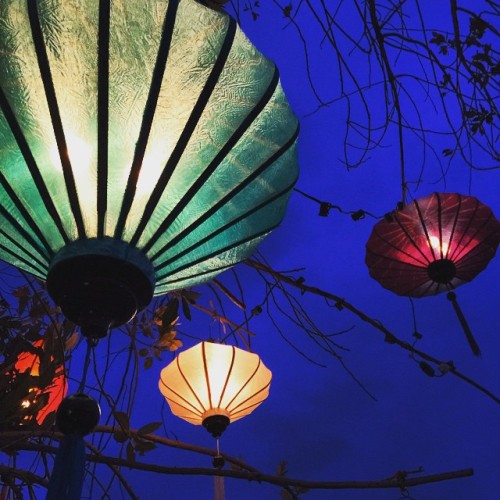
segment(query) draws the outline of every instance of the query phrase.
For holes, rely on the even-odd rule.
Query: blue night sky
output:
[[[252,346],[274,373],[270,398],[250,416],[229,427],[221,441],[222,450],[270,474],[286,459],[289,477],[317,480],[363,480],[388,478],[397,471],[422,469],[429,474],[473,467],[474,477],[412,488],[411,498],[423,500],[493,500],[498,498],[498,469],[500,462],[499,405],[453,375],[429,378],[405,350],[385,342],[382,334],[350,313],[328,306],[322,298],[296,295],[324,333],[344,332],[336,338],[342,360],[376,401],[366,394],[335,358],[318,348],[302,331],[273,311],[286,339],[322,367],[308,361],[284,341],[264,313],[250,324],[256,335]],[[278,65],[285,90],[301,124],[299,151],[301,174],[297,189],[347,210],[363,209],[379,216],[392,210],[401,198],[400,159],[394,125],[359,168],[348,170],[341,161],[346,123],[346,103],[339,98],[338,68],[331,49],[303,1],[297,19],[307,44],[311,77],[320,98],[334,103],[320,108],[306,77],[304,48],[295,28],[283,16],[275,2],[261,2],[258,21],[252,22],[249,12],[240,12],[244,29],[253,42]],[[318,204],[294,192],[284,223],[262,244],[261,251],[275,269],[283,271],[297,269],[308,284],[336,294],[379,321],[401,339],[411,343],[415,329],[410,299],[395,296],[369,277],[364,260],[366,242],[376,221],[369,217],[356,222],[334,210],[325,218],[318,216]],[[500,265],[497,257],[475,280],[457,290],[460,303],[482,351],[482,358],[473,357],[446,294],[413,300],[417,331],[424,335],[416,347],[440,359],[450,361],[462,372],[498,396],[500,392],[498,279]],[[452,144],[448,136],[429,139],[439,154],[423,148],[420,139],[405,131],[406,172],[411,200],[438,190],[474,195],[500,214],[499,170],[473,171],[458,156],[448,164],[438,152]],[[140,491],[153,496],[168,490],[167,498],[199,500],[211,497],[212,478],[166,477],[141,473],[136,482]],[[397,490],[349,490],[332,492],[319,490],[307,492],[306,499],[398,500],[401,496]],[[226,479],[227,499],[279,498],[279,491],[276,487]],[[174,418],[165,407],[164,416],[171,437],[205,446],[214,445],[206,432]],[[431,106],[418,84],[406,82],[426,124],[444,129],[443,113]],[[346,44],[343,54],[355,74],[364,82],[378,80],[376,67],[370,76],[366,57]],[[247,304],[259,303],[265,294],[261,279],[242,265],[238,268],[248,289]],[[157,455],[159,463],[208,466],[210,459],[170,450]],[[436,3],[422,2],[431,29],[450,29],[448,6],[438,13]],[[367,93],[374,124],[383,121],[380,85]],[[161,402],[155,398],[155,379],[162,367],[155,364],[149,373],[152,389],[143,396],[152,409],[160,411]],[[338,17],[355,34],[360,34],[357,18],[343,2]],[[207,331],[206,318],[195,334],[193,323],[183,322],[182,329],[202,338]],[[404,74],[416,63],[401,56],[394,67]],[[358,100],[354,100],[353,118],[362,118]],[[228,274],[222,278],[229,288],[236,286]],[[218,326],[212,324],[209,335],[217,336]]]
[[[231,425],[221,438],[221,450],[269,474],[275,474],[281,461],[286,461],[288,477],[326,481],[386,479],[401,470],[412,471],[422,466],[425,475],[473,467],[473,477],[410,488],[409,498],[424,500],[497,500],[500,459],[500,406],[491,398],[452,374],[430,378],[407,351],[384,341],[384,334],[345,309],[340,311],[322,298],[290,290],[325,334],[335,334],[336,352],[349,371],[270,304],[274,325],[266,311],[251,321],[252,348],[274,373],[270,396],[253,414]],[[304,278],[306,284],[336,294],[385,326],[400,339],[412,344],[415,329],[423,336],[415,347],[439,359],[452,362],[461,372],[500,398],[500,313],[498,287],[500,264],[498,256],[470,283],[457,289],[458,300],[483,353],[479,359],[472,354],[446,294],[412,300],[392,294],[369,276],[365,261],[365,245],[377,220],[368,216],[358,222],[332,208],[328,217],[318,217],[318,203],[294,191],[283,224],[265,240],[259,250],[273,268],[280,271],[298,270],[294,276]],[[393,210],[401,199],[400,159],[396,126],[392,123],[379,146],[370,150],[360,167],[348,170],[342,160],[348,108],[340,89],[338,61],[307,5],[312,4],[321,9],[322,1],[292,2],[304,43],[293,24],[282,15],[277,2],[263,2],[257,9],[258,19],[254,22],[249,11],[239,12],[243,29],[258,48],[278,65],[284,89],[301,125],[299,141],[300,177],[296,187],[306,194],[350,211],[361,209],[379,216]],[[500,170],[472,170],[458,154],[450,160],[440,153],[454,144],[449,135],[429,136],[426,148],[418,136],[405,129],[406,178],[408,182],[408,201],[438,191],[472,194],[500,215]],[[165,421],[158,434],[204,447],[215,447],[214,439],[202,428],[193,426],[173,416],[157,389],[159,372],[172,357],[169,353],[139,375],[137,398],[130,420],[135,429],[151,421]],[[164,475],[122,470],[140,498],[167,498],[177,500],[204,500],[213,496],[213,477]],[[384,122],[383,93],[378,67],[336,30],[343,57],[361,83],[374,85],[366,93],[370,116],[375,129]],[[409,121],[416,124],[415,102],[425,127],[446,128],[441,108],[433,106],[424,86],[409,78],[404,81],[409,94],[400,95]],[[97,347],[95,355],[98,366],[111,351],[113,362],[105,380],[110,394],[122,376],[126,342],[118,331]],[[168,466],[212,467],[210,457],[164,447],[146,454],[140,461]],[[402,497],[398,490],[312,490],[303,497],[308,500],[397,500]],[[200,312],[190,321],[180,317],[179,337],[187,347],[202,339],[224,335],[219,324]],[[280,487],[226,478],[225,484],[227,500],[280,499]],[[263,281],[254,270],[243,264],[235,267],[245,288],[245,302],[250,309],[262,302],[266,293]],[[447,5],[421,0],[429,30],[451,30]],[[339,2],[338,20],[358,40],[363,29],[352,5],[363,2]],[[422,72],[415,61],[392,53],[397,73]],[[366,120],[359,98],[352,95],[351,121]],[[361,139],[353,134],[349,154],[353,160],[360,156]],[[231,290],[238,290],[233,275],[228,271],[219,278]],[[310,76],[317,94],[327,105],[321,107],[308,80],[304,44],[307,48]],[[241,311],[229,302],[225,312],[237,322],[241,321]],[[82,345],[72,361],[76,378],[85,350]],[[200,304],[209,307],[210,290],[200,286]],[[476,148],[471,152],[480,165],[490,165],[488,158]],[[116,482],[111,490],[112,498],[128,498]],[[408,2],[409,26],[415,19],[415,2]],[[346,80],[345,93],[353,92],[352,83]],[[106,476],[105,466],[98,466],[96,474]],[[457,119],[457,108],[451,104],[452,121]],[[93,372],[87,383],[96,388]]]

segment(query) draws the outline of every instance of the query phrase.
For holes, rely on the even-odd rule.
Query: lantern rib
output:
[[[227,388],[233,370],[236,354],[236,350],[234,346],[230,346],[232,347],[232,356],[230,365],[224,384],[219,400],[216,407],[221,409],[221,404]]]
[[[23,218],[29,227],[38,238],[42,244],[43,248],[39,246],[28,232],[24,230],[17,220],[4,209],[3,205],[0,207],[2,214],[16,229],[31,245],[38,249],[41,254],[49,258],[53,253],[45,237],[36,223],[10,185],[4,175],[0,171],[0,184]]]
[[[51,118],[54,133],[59,153],[69,201],[77,229],[80,238],[85,238],[86,234],[75,182],[63,127],[49,63],[37,7],[38,2],[28,1],[28,11],[31,31],[39,68],[45,92],[48,107]]]
[[[270,382],[259,390],[255,392],[249,397],[242,401],[236,406],[231,410],[231,414],[238,413],[246,412],[250,408],[255,407],[262,403],[266,398],[265,396],[257,402],[247,406],[242,407],[246,403],[254,398],[258,395],[267,390],[270,386]]]
[[[444,259],[443,248],[443,241],[442,210],[441,199],[439,195],[440,194],[437,194],[438,216],[438,221],[439,241],[439,245],[440,259]]]
[[[457,245],[455,258],[457,262],[461,260],[462,256],[460,255],[464,249],[468,248],[467,247],[485,226],[487,226],[492,216],[491,211],[488,219],[486,219],[482,225],[476,228],[474,233],[469,235],[469,231],[472,226],[472,222],[476,216],[480,207],[478,200],[475,200],[475,204],[472,215],[468,219],[467,225],[462,232],[461,237]],[[468,241],[464,243],[464,240],[469,237]]]
[[[172,401],[179,406],[184,409],[188,412],[193,413],[197,415],[201,418],[203,412],[198,408],[192,404],[185,398],[171,387],[164,382],[162,378],[159,379],[162,385],[179,399],[174,401],[172,398],[165,396],[167,399]],[[179,400],[183,402],[184,404],[180,404]]]
[[[467,245],[468,244],[463,242],[471,226],[473,220],[479,208],[479,203],[476,199],[475,205],[472,216],[468,218],[468,222],[466,226],[461,228],[459,238],[455,246],[455,250],[453,254],[452,259],[454,262],[458,262],[461,258],[460,254]],[[457,223],[458,226],[458,220]]]
[[[189,262],[162,275],[157,273],[157,284],[177,283],[207,274],[216,272],[231,267],[235,264],[234,262],[206,270],[200,273],[191,274],[187,277],[178,278],[161,282],[162,279],[194,266],[212,258],[222,253],[232,250],[253,240],[263,236],[272,231],[280,225],[278,223],[259,232],[252,235],[248,236],[222,248],[216,249],[211,253]]]
[[[452,227],[448,244],[447,256],[453,263],[455,260],[454,251],[459,248],[457,243],[456,245],[454,240],[455,236],[462,205],[462,197],[458,195],[458,202],[456,206],[457,208],[455,212],[455,215]]]
[[[234,219],[220,227],[202,239],[197,241],[193,244],[160,264],[159,263],[156,267],[157,272],[184,256],[197,249],[203,244],[218,236],[220,234],[248,217],[259,210],[272,203],[289,192],[293,187],[297,179],[294,179],[291,184],[281,191],[275,194],[271,197]],[[151,259],[152,261],[159,257],[159,251]],[[168,250],[168,246],[163,248],[161,252],[163,253]]]
[[[20,126],[14,113],[2,88],[0,88],[0,108],[2,111],[24,159],[37,190],[58,230],[65,243],[69,243],[69,238],[65,230],[60,217],[38,168],[38,166]],[[13,201],[18,209],[19,207],[13,198]],[[39,231],[37,228],[37,235]]]
[[[470,258],[470,253],[467,253],[460,258],[456,261],[457,269],[457,276],[462,276],[459,271],[463,271],[469,268],[478,268],[477,262],[473,262],[470,264],[466,264],[463,262]],[[492,248],[486,245],[478,245],[474,250],[474,257],[476,258],[485,252],[491,259]],[[480,266],[481,269],[484,269],[486,263]],[[470,279],[465,280],[470,282]],[[479,261],[483,259],[478,259]]]
[[[38,270],[40,276],[44,276],[47,271],[47,263],[42,262],[31,253],[26,250],[21,244],[6,233],[0,229],[0,233],[2,237],[8,240],[16,247],[21,251],[26,253],[30,257],[30,261],[22,257],[19,253],[15,253],[10,249],[2,244],[0,246],[4,252],[9,254],[13,257],[13,261],[19,261],[25,264],[29,270],[30,267],[33,270]],[[38,263],[41,267],[34,266],[34,263]]]
[[[433,260],[437,260],[434,248],[431,242],[427,227],[419,204],[418,200],[414,200],[414,204],[423,230],[427,241],[427,244],[432,254]],[[429,260],[412,239],[414,245],[424,257],[429,265],[430,264]],[[438,207],[439,219],[440,217],[440,199],[438,195]],[[441,237],[440,240],[441,244]]]
[[[264,394],[263,398],[256,402],[242,408],[240,408],[244,403],[248,401],[253,398],[248,398],[243,402],[237,406],[238,410],[232,409],[231,414],[232,420],[237,420],[235,419],[240,418],[239,415],[244,416],[251,412],[250,409],[258,407],[261,404],[268,398]],[[254,397],[269,388],[271,384],[269,384],[265,387],[264,387],[256,393],[255,392]],[[243,413],[245,415],[240,415]]]
[[[255,376],[257,372],[258,372],[261,365],[262,364],[260,358],[258,358],[258,362],[256,367],[252,374],[247,379],[244,384],[242,384],[240,388],[230,401],[228,403],[226,406],[227,411],[232,412],[229,409],[231,405],[235,401],[250,382]],[[255,394],[261,391],[255,392],[251,397]],[[235,407],[237,408],[241,403]],[[246,401],[249,399],[245,400]]]
[[[170,0],[166,11],[159,48],[153,73],[150,87],[145,107],[141,126],[123,199],[119,215],[116,223],[114,237],[118,239],[122,238],[125,223],[135,197],[136,187],[143,161],[161,88],[171,44],[174,26],[177,13],[178,0]]]
[[[412,260],[418,263],[419,265],[414,264],[410,262],[402,261],[400,259],[388,257],[384,254],[379,253],[374,251],[370,248],[367,248],[367,253],[368,253],[386,260],[402,263],[417,268],[422,267],[426,267],[428,264],[426,260],[422,261],[417,258],[416,256],[412,255],[405,250],[392,243],[390,236],[386,237],[382,236],[379,231],[377,226],[375,226],[373,232],[376,237],[383,242],[392,249],[408,257]],[[410,238],[408,234],[398,221],[398,224],[408,238]],[[395,217],[396,221],[398,219]]]
[[[201,409],[202,410],[199,410],[201,414],[205,411],[207,410],[204,406],[203,404],[198,397],[197,393],[196,392],[193,388],[188,379],[183,372],[180,364],[180,360],[181,356],[177,356],[176,361],[177,368],[184,381],[191,392],[199,404]],[[186,402],[188,401],[183,398]]]
[[[203,341],[201,345],[202,349],[202,354],[203,364],[205,376],[206,388],[207,386],[208,401],[209,409],[214,407],[212,400],[212,397],[210,383],[210,378],[208,370],[206,355],[205,346],[207,345]]]
[[[97,160],[97,234],[99,238],[104,236],[105,221],[107,208],[108,168],[108,137],[109,115],[109,51],[110,29],[110,0],[100,0],[99,5],[98,48],[98,105]]]
[[[382,240],[389,246],[394,249],[405,255],[413,260],[419,264],[416,264],[411,262],[403,261],[400,259],[394,257],[390,257],[382,253],[376,252],[370,249],[367,250],[367,253],[371,255],[379,258],[386,261],[392,262],[406,266],[412,267],[416,269],[426,269],[428,264],[417,259],[413,256],[405,251],[401,250],[396,246],[392,244],[387,240]],[[375,269],[377,267],[371,266]]]
[[[230,19],[224,40],[216,61],[195,104],[180,136],[153,190],[135,231],[130,241],[132,245],[136,245],[147,224],[155,210],[168,183],[183,154],[202,115],[223,70],[232,47],[236,31],[236,21]],[[210,170],[216,160],[214,160],[204,172],[197,179],[187,191],[170,215],[172,221],[176,216],[177,210],[189,201],[213,172],[217,165]],[[220,157],[220,151],[216,158]]]
[[[176,289],[182,288],[184,282],[194,279],[198,278],[202,279],[203,276],[212,274],[212,273],[216,274],[221,272],[234,266],[236,264],[232,262],[230,263],[202,271],[195,274],[191,274],[188,276],[177,278],[171,280],[167,279],[171,276],[170,272],[167,272],[162,275],[157,275],[156,285],[157,287],[168,286],[175,284]],[[193,264],[189,264],[184,267],[185,270]],[[165,293],[164,291],[159,293]]]
[[[0,208],[0,212],[5,219],[14,227],[19,236],[31,245],[33,248],[38,250],[40,254],[46,257],[47,259],[50,258],[49,254],[50,250],[43,245],[42,247],[38,244],[30,233],[24,229],[17,219],[10,214],[2,205]],[[25,246],[22,246],[16,242],[16,246],[26,251]],[[6,186],[2,183],[3,177],[0,173],[0,184],[5,188]],[[46,243],[43,239],[42,243]],[[10,185],[9,190],[10,192]],[[41,263],[40,261],[37,262]]]
[[[284,154],[290,149],[297,139],[299,128],[298,125],[287,143],[272,155],[238,185],[215,204],[207,210],[203,214],[166,244],[161,250],[151,257],[151,260],[156,259],[160,253],[164,252],[183,239],[207,220],[262,174],[269,168]],[[143,249],[146,253],[167,229],[173,220],[170,213]],[[293,181],[291,185],[277,195],[270,199],[272,201],[286,192],[291,190],[297,179],[297,176]],[[180,213],[187,203],[187,201],[175,215],[175,218]]]

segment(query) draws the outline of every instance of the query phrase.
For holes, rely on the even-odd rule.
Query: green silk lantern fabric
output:
[[[9,0],[0,2],[0,258],[45,280],[51,264],[70,254],[116,253],[140,267],[145,255],[153,267],[156,294],[205,281],[249,255],[260,241],[280,223],[297,176],[296,143],[298,124],[284,96],[274,64],[256,50],[228,15],[210,9],[193,0]]]

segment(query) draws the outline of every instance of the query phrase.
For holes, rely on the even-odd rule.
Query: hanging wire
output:
[[[85,387],[88,370],[90,363],[90,359],[92,350],[96,345],[96,339],[87,338],[87,348],[84,363],[82,377],[78,388],[77,393],[83,393]]]
[[[294,191],[300,194],[306,198],[315,202],[319,204],[319,210],[318,215],[323,217],[327,217],[332,209],[336,210],[341,213],[347,215],[351,216],[352,220],[357,221],[363,219],[367,216],[377,219],[381,219],[383,216],[378,216],[371,213],[365,210],[361,209],[354,211],[347,211],[343,209],[339,206],[331,203],[327,201],[323,201],[298,189],[299,188],[294,188]]]
[[[225,492],[224,477],[220,476],[214,476],[214,500],[225,500]],[[216,437],[216,444],[217,454],[213,458],[212,462],[214,468],[220,470],[224,467],[225,463],[224,457],[220,454],[220,446],[219,437]]]

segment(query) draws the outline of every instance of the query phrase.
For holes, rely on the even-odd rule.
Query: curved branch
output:
[[[255,260],[248,259],[243,262],[257,270],[268,274],[272,276],[277,280],[298,289],[303,293],[307,292],[333,301],[341,308],[347,309],[357,316],[357,317],[366,322],[384,334],[386,342],[397,345],[402,348],[421,358],[434,364],[440,368],[445,367],[445,372],[450,373],[459,378],[484,394],[498,404],[500,404],[500,398],[467,376],[458,371],[449,361],[443,361],[416,348],[407,342],[400,339],[389,330],[381,323],[375,319],[369,316],[342,298],[331,293],[316,287],[307,285],[302,281],[294,279],[271,268]]]
[[[47,488],[48,484],[48,479],[40,476],[29,471],[3,465],[0,465],[0,475],[4,476],[11,477],[18,479],[28,484],[38,484]]]
[[[126,467],[130,469],[170,475],[177,475],[216,476],[262,482],[282,487],[296,487],[310,489],[340,490],[345,489],[397,489],[404,490],[411,487],[473,476],[474,470],[470,468],[411,478],[407,477],[409,473],[401,470],[388,478],[379,480],[357,481],[311,481],[274,475],[265,474],[258,472],[195,467],[172,467],[133,461],[126,459],[100,455],[87,455],[86,459],[90,462],[110,465],[116,467]],[[57,449],[49,445],[25,443],[15,447],[19,450],[55,453]]]

